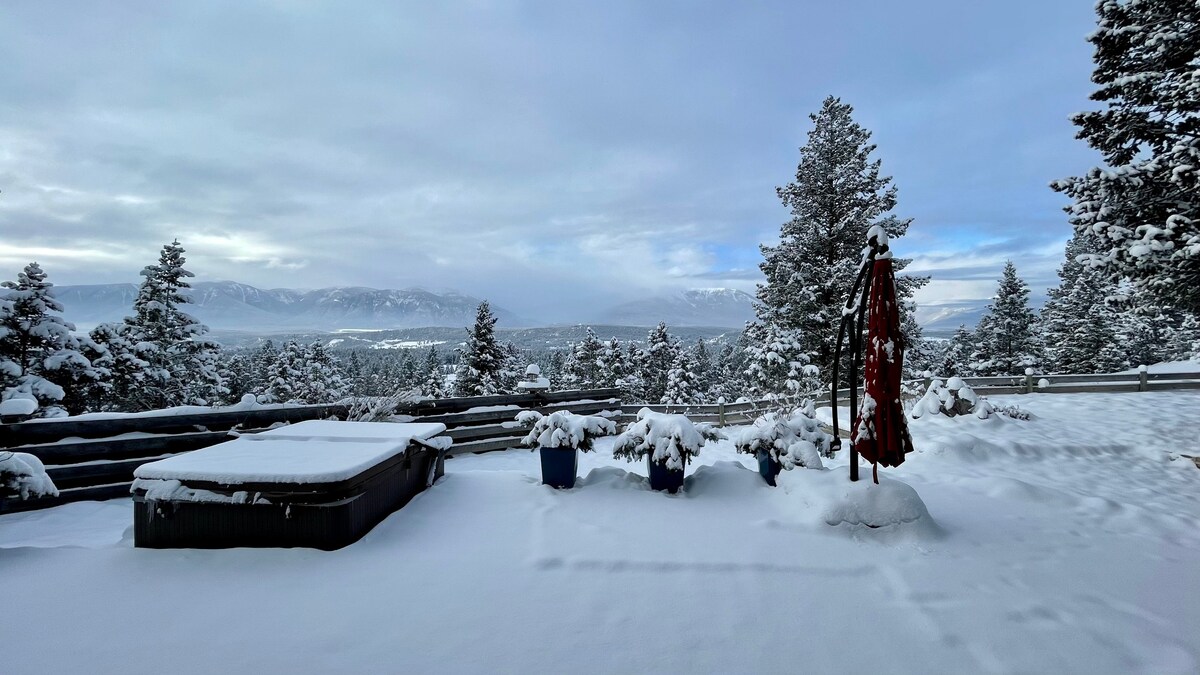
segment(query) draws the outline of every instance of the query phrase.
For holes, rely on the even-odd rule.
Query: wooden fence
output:
[[[317,405],[173,415],[150,413],[99,419],[63,419],[0,424],[0,448],[30,453],[42,460],[60,492],[58,497],[26,500],[0,499],[0,513],[46,507],[73,501],[115,498],[128,495],[134,469],[143,463],[222,442],[234,434],[255,433],[276,424],[328,418],[346,418],[346,405]],[[629,422],[643,406],[657,412],[684,413],[694,421],[714,423],[721,426],[749,423],[763,412],[784,407],[786,403],[770,399],[729,403],[677,405],[622,405],[618,389],[591,390],[430,400],[401,406],[396,413],[418,421],[442,422],[454,443],[447,455],[484,452],[516,447],[526,432],[512,421],[520,410],[536,410],[546,413],[563,409],[587,415],[609,410],[617,422]],[[1200,372],[1188,373],[1145,373],[968,377],[962,379],[980,395],[1044,393],[1111,393],[1200,389]],[[829,403],[829,390],[809,395],[819,405]],[[924,391],[929,379],[908,381],[913,390]],[[849,389],[838,390],[837,404],[848,404]]]
[[[40,458],[60,492],[59,496],[21,500],[0,498],[0,513],[43,508],[73,501],[105,499],[128,496],[135,469],[144,463],[222,442],[234,435],[259,432],[279,423],[292,423],[311,419],[346,418],[348,406],[336,404],[275,407],[240,411],[219,410],[210,412],[171,415],[156,412],[89,419],[38,420],[0,425],[0,449],[22,451]],[[454,443],[449,455],[515,447],[526,432],[511,422],[519,410],[530,409],[546,412],[561,410],[592,413],[619,408],[619,391],[614,389],[431,400],[400,406],[395,413],[419,421],[444,422]]]

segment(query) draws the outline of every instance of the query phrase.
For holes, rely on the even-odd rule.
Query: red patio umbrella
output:
[[[873,464],[873,482],[878,483],[878,465],[898,466],[913,448],[901,402],[901,384],[904,344],[900,329],[900,322],[891,254],[888,250],[886,236],[879,232],[880,251],[869,273],[869,286],[866,290],[867,336],[864,346],[864,395],[850,441],[855,450]]]

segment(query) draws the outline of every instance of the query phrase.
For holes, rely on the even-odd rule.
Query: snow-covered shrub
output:
[[[615,458],[622,458],[632,462],[649,456],[652,462],[663,464],[668,470],[682,470],[709,440],[718,440],[725,437],[712,425],[707,423],[693,424],[685,415],[656,413],[647,408],[641,408],[636,418],[616,440],[613,453]]]
[[[757,418],[752,425],[741,429],[731,437],[738,452],[753,455],[764,450],[785,469],[789,470],[797,466],[813,469],[823,468],[821,455],[829,455],[833,437],[821,429],[814,415],[812,402],[806,401],[803,405],[788,415],[778,412],[771,412]]]
[[[386,422],[395,414],[398,407],[402,404],[416,401],[420,394],[415,390],[398,392],[389,396],[375,397],[356,397],[352,399],[348,410],[347,421],[380,422]]]
[[[1012,419],[1024,421],[1030,420],[1033,416],[1028,411],[1022,410],[1018,405],[1012,405],[1010,406],[994,406],[994,411]]]
[[[950,417],[972,414],[981,419],[987,419],[996,412],[986,398],[978,395],[960,378],[956,376],[950,378],[944,383],[939,379],[932,380],[924,396],[917,402],[912,411],[913,419],[920,419],[924,414],[934,415],[940,414]]]
[[[32,454],[8,451],[0,451],[0,496],[15,495],[22,499],[40,496],[58,496],[58,491],[46,472],[43,463]]]
[[[586,452],[591,451],[595,437],[611,435],[616,433],[616,424],[604,417],[579,415],[566,411],[556,411],[547,416],[534,411],[523,411],[516,416],[516,420],[524,426],[532,426],[531,430],[521,442],[524,446],[532,448],[571,448]]]

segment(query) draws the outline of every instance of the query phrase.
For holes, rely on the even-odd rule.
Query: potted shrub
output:
[[[778,412],[772,412],[760,417],[750,426],[742,428],[733,438],[736,450],[741,453],[754,455],[758,461],[760,473],[768,485],[776,486],[776,476],[784,469],[790,470],[796,466],[814,469],[822,469],[821,455],[829,455],[832,440],[832,436],[821,429],[814,416],[815,411],[810,401],[788,415]]]
[[[638,413],[636,421],[630,424],[617,439],[614,448],[614,457],[631,462],[646,457],[651,489],[676,493],[683,483],[685,467],[708,440],[717,440],[725,437],[715,428],[707,423],[693,424],[685,415],[655,413],[644,407]]]
[[[616,425],[611,421],[602,417],[580,415],[565,411],[558,411],[544,416],[536,411],[525,411],[517,415],[517,421],[532,428],[522,441],[523,446],[539,449],[543,484],[562,489],[573,487],[576,481],[578,456],[578,451],[588,452],[592,450],[594,437],[616,434]]]

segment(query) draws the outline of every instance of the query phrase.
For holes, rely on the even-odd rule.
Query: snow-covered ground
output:
[[[1176,453],[1200,455],[1194,429],[1200,391],[1123,394],[1040,394],[992,398],[1034,413],[1031,421],[925,418],[912,424],[918,451],[900,468],[880,473],[915,487],[933,518],[885,528],[827,525],[821,515],[846,473],[846,455],[827,463],[829,473],[800,469],[780,475],[778,489],[768,488],[727,442],[706,445],[684,492],[673,497],[646,489],[644,466],[613,461],[610,438],[581,458],[579,487],[560,493],[538,484],[538,456],[522,450],[449,459],[444,479],[374,529],[364,540],[342,550],[141,550],[132,548],[130,502],[83,503],[0,517],[0,570],[6,608],[0,664],[2,672],[252,673],[405,672],[488,673],[776,672],[1047,673],[1197,673],[1200,658],[1200,469]]]

